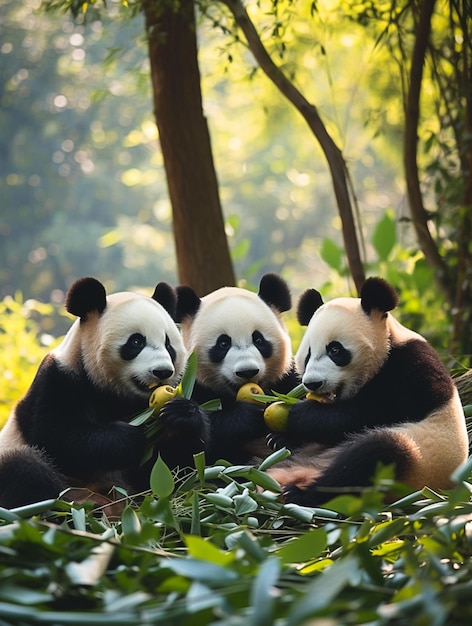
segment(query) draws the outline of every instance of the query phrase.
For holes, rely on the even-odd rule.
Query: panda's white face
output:
[[[220,394],[236,393],[243,384],[249,381],[255,382],[262,386],[267,382],[273,382],[281,378],[290,367],[291,359],[291,344],[289,336],[276,314],[254,293],[238,288],[223,288],[203,298],[201,308],[191,325],[188,348],[196,350],[198,359],[198,380]]]
[[[187,353],[185,349],[178,329],[170,316],[160,304],[145,296],[127,293],[119,293],[108,296],[107,307],[101,316],[96,313],[91,313],[85,321],[77,320],[63,343],[55,352],[59,361],[68,359],[70,367],[74,344],[80,344],[81,358],[88,375],[99,388],[128,396],[149,397],[151,387],[163,384],[177,385],[185,366]]]
[[[375,310],[368,316],[362,309],[358,298],[338,298],[323,305],[316,311],[310,321],[295,358],[297,367],[302,377],[302,381],[307,389],[326,396],[331,400],[339,400],[351,398],[375,375],[388,356],[389,346],[388,317]]]

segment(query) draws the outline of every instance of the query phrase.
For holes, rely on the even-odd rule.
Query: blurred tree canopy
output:
[[[20,5],[7,0],[0,9],[2,40],[0,48],[2,159],[0,182],[0,276],[2,295],[20,289],[32,296],[57,299],[74,277],[88,273],[99,275],[111,288],[148,287],[158,280],[177,281],[171,215],[153,117],[144,26],[138,3],[129,9],[112,2],[106,15],[87,10],[87,21],[75,23],[67,16],[43,13],[38,0],[28,0]],[[199,5],[198,39],[204,110],[209,123],[227,233],[237,277],[255,283],[263,271],[279,271],[292,285],[294,290],[349,279],[332,188],[323,155],[302,121],[258,69],[223,4],[214,2]],[[341,150],[351,175],[359,212],[357,219],[367,271],[379,271],[378,247],[370,242],[373,230],[387,209],[395,216],[395,245],[411,251],[401,264],[406,274],[424,266],[424,253],[419,255],[402,170],[403,133],[409,97],[411,61],[419,15],[411,3],[343,3],[341,12],[336,2],[274,2],[248,3],[249,13],[271,57],[311,103],[315,101],[330,134]],[[464,166],[471,151],[466,117],[470,106],[470,55],[470,3],[432,2],[431,34],[421,90],[417,160],[427,219],[440,255],[450,269],[450,285],[470,285],[470,239],[464,238],[470,219],[469,178]],[[433,293],[438,305],[454,309],[450,298]],[[341,249],[340,261],[332,262],[335,249]],[[450,81],[438,83],[439,74]]]

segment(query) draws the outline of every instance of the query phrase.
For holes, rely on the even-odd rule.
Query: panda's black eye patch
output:
[[[132,360],[137,357],[146,345],[146,338],[139,333],[133,333],[127,340],[125,344],[121,346],[120,350],[120,354],[122,359],[127,361]]]
[[[168,352],[173,363],[175,363],[176,355],[176,351],[172,345],[168,336],[166,334],[165,345],[165,346]]]
[[[210,360],[214,363],[221,363],[225,357],[231,347],[232,343],[230,336],[226,334],[221,334],[217,339],[213,347],[209,349],[209,354]]]
[[[350,351],[343,346],[340,342],[336,341],[331,341],[326,347],[326,352],[330,359],[338,366],[342,367],[347,365],[351,362],[352,356]]]
[[[272,356],[273,348],[272,343],[266,339],[260,331],[257,330],[252,333],[252,340],[254,345],[259,351],[263,358],[267,359]]]

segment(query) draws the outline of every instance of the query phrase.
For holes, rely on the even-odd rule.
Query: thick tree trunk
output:
[[[228,7],[245,36],[249,47],[259,66],[280,91],[295,107],[303,117],[323,150],[330,170],[334,191],[341,220],[344,245],[350,272],[357,290],[360,290],[365,281],[365,274],[360,252],[356,228],[349,189],[347,168],[341,152],[328,133],[321,119],[315,106],[309,103],[305,98],[274,63],[263,45],[259,36],[241,0],[219,0]]]
[[[146,22],[146,30],[149,40],[149,52],[155,114],[161,144],[173,214],[173,224],[179,277],[179,281],[192,287],[200,296],[224,285],[234,285],[235,281],[225,230],[207,123],[202,110],[202,99],[197,54],[196,30],[193,0],[182,0],[179,12],[172,10],[172,3],[159,0],[145,0],[143,6]]]

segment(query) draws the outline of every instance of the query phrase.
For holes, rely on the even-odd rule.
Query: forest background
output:
[[[454,490],[438,494],[427,487],[401,498],[405,488],[393,484],[388,470],[378,473],[375,486],[356,498],[341,494],[322,509],[283,505],[270,490],[266,470],[274,455],[258,467],[207,466],[198,454],[195,472],[179,485],[161,462],[151,477],[151,491],[140,504],[124,497],[122,514],[110,519],[101,507],[49,501],[10,511],[0,509],[0,618],[2,623],[137,624],[243,626],[347,624],[435,626],[471,624],[472,459],[454,473]],[[110,2],[99,17],[89,5],[87,25],[80,17],[82,0],[50,0],[67,11],[45,14],[38,0],[2,0],[0,10],[0,424],[31,381],[40,359],[71,323],[62,311],[64,293],[75,278],[91,273],[106,283],[108,290],[137,289],[149,293],[159,279],[175,284],[180,280],[164,166],[154,118],[143,17],[133,4]],[[432,340],[451,370],[460,370],[470,358],[472,141],[470,132],[471,0],[444,2],[285,1],[246,2],[274,62],[314,104],[347,165],[365,274],[380,274],[394,283],[401,295],[400,319]],[[357,286],[349,267],[337,204],[324,155],[304,122],[259,69],[228,18],[197,14],[204,111],[209,124],[228,241],[237,283],[255,289],[263,272],[277,271],[289,282],[295,300],[306,287],[318,287],[326,298],[355,293]],[[411,176],[416,166],[427,224],[438,259],[433,264],[411,216]],[[240,1],[149,0],[144,6],[198,6],[203,9],[240,8]],[[425,74],[419,82],[412,69],[416,43],[425,45]],[[412,123],[416,100],[410,96],[412,83],[421,88],[419,127]],[[424,14],[433,12],[431,38],[418,37]],[[468,399],[462,398],[470,430],[472,426],[469,376]],[[294,345],[301,329],[288,317]],[[195,227],[202,215],[189,209],[189,219]],[[419,139],[418,151],[407,145],[406,137]],[[386,504],[384,494],[401,496]],[[71,20],[69,10],[79,12],[79,20]]]
[[[46,13],[39,0],[28,0],[20,4],[8,0],[1,5],[0,92],[0,292],[4,311],[12,311],[12,295],[19,312],[38,324],[32,332],[48,344],[67,329],[70,321],[57,315],[69,284],[81,275],[96,275],[110,291],[125,289],[150,290],[158,280],[179,283],[173,234],[172,211],[153,110],[148,49],[143,15],[125,3],[112,3],[99,13],[90,5],[83,19],[81,2],[50,1],[57,10]],[[415,235],[405,183],[405,112],[409,64],[420,19],[410,3],[344,3],[342,12],[336,2],[250,3],[251,14],[275,63],[317,108],[329,134],[342,152],[350,181],[365,274],[381,274],[400,290],[402,321],[428,336],[452,369],[467,365],[470,352],[470,305],[461,307],[461,333],[453,333],[458,307],[438,286],[438,269],[427,262]],[[295,300],[306,287],[320,288],[325,298],[356,292],[344,246],[340,219],[325,156],[303,120],[265,76],[223,10],[223,3],[201,3],[197,12],[199,56],[204,112],[209,125],[226,233],[237,283],[255,289],[263,272],[280,272],[290,285]],[[418,164],[421,190],[438,253],[450,275],[449,292],[470,295],[471,171],[463,166],[470,155],[470,81],[465,80],[470,70],[471,47],[468,3],[430,2],[418,5],[435,7],[430,52],[421,86]],[[188,220],[195,229],[202,216],[188,207]],[[11,341],[12,330],[4,329],[3,341]],[[301,330],[290,324],[295,342]]]

